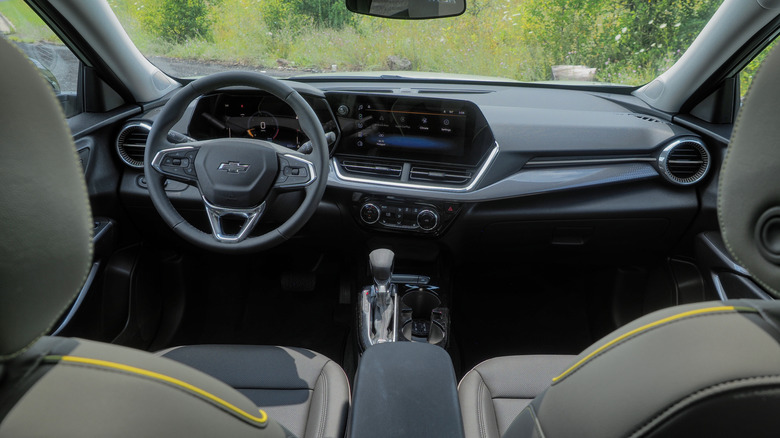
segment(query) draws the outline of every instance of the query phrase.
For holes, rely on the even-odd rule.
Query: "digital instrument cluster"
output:
[[[188,129],[189,135],[198,140],[221,138],[249,138],[269,141],[296,150],[303,144],[308,141],[308,137],[302,131],[296,114],[287,103],[267,93],[256,90],[220,92],[204,96],[198,101]],[[325,102],[311,99],[310,103],[321,121],[326,132],[335,129],[335,122]]]

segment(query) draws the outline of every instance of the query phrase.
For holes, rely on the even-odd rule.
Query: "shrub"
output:
[[[190,39],[212,40],[211,28],[213,20],[209,11],[216,1],[200,0],[145,0],[142,4],[139,13],[139,18],[141,22],[151,34],[171,43],[182,43]]]

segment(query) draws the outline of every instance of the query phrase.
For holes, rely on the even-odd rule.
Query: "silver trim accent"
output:
[[[418,214],[416,219],[418,227],[421,229],[425,231],[429,231],[433,230],[438,226],[439,222],[439,216],[436,212],[431,209],[422,209]],[[429,228],[427,228],[423,227],[420,223],[420,215],[421,215],[426,212],[430,212],[433,215],[435,220],[433,226]]]
[[[245,239],[257,223],[267,207],[265,202],[256,207],[248,209],[242,209],[219,207],[210,203],[201,195],[212,230],[212,234],[217,241],[224,243],[238,243]],[[242,217],[246,220],[240,228],[238,234],[232,235],[225,234],[222,228],[221,218],[228,215]]]
[[[84,300],[95,278],[101,262],[95,262],[92,266],[87,277],[87,278],[79,292],[75,301],[71,306],[69,311],[59,326],[52,332],[50,336],[57,336],[70,322],[80,307]],[[94,242],[97,239],[93,239]]]
[[[697,138],[686,137],[674,141],[664,148],[659,155],[657,160],[661,175],[668,181],[675,184],[683,186],[687,186],[695,184],[701,181],[708,173],[710,169],[712,160],[708,150],[703,142]],[[671,173],[668,168],[669,161],[669,157],[673,150],[684,143],[694,143],[703,157],[704,170],[700,168],[694,176],[683,179],[676,176]]]
[[[370,225],[378,222],[381,214],[379,207],[372,203],[366,203],[361,206],[359,213],[359,215],[360,219],[365,223]],[[373,207],[377,212],[377,217],[375,221],[369,222],[364,219],[363,220],[362,212],[364,208],[368,208],[369,207]]]
[[[601,159],[597,158],[589,159],[548,160],[537,160],[533,159],[528,161],[523,167],[526,168],[549,167],[559,166],[576,165],[612,164],[624,163],[645,162],[653,163],[657,161],[657,158],[647,157],[627,157],[625,158],[605,158]]]
[[[126,125],[122,128],[117,136],[115,143],[115,147],[118,155],[122,162],[130,167],[138,169],[143,168],[143,159],[139,164],[131,162],[136,160],[129,157],[126,150],[124,150],[124,144],[120,145],[120,141],[129,129],[140,128],[147,129],[147,136],[152,128],[149,124],[142,122],[133,122]]]
[[[468,192],[475,188],[497,156],[500,148],[498,143],[494,142],[494,147],[469,184],[463,187],[451,187],[410,183],[389,181],[378,180],[348,176],[342,174],[339,168],[339,163],[336,157],[332,158],[335,176],[340,180],[345,181],[395,187],[409,188],[414,189],[453,192]]]
[[[308,182],[289,185],[282,184],[280,185],[274,185],[275,187],[284,188],[292,188],[305,187],[311,185],[318,177],[313,163],[309,161],[291,154],[283,154],[282,156],[288,159],[296,161],[308,167],[309,174],[309,178]]]

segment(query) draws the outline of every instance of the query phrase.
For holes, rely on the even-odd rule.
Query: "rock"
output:
[[[580,81],[593,82],[594,80],[597,69],[588,67],[583,65],[552,65],[552,74],[553,80],[568,81]]]
[[[411,70],[412,64],[410,60],[406,58],[400,57],[395,55],[387,56],[386,62],[388,69],[392,71],[396,71]]]
[[[287,68],[285,67],[290,67],[292,63],[290,61],[281,58],[276,60],[277,64],[281,67]]]
[[[10,34],[15,32],[15,28],[13,24],[4,15],[0,13],[0,33],[5,34]]]

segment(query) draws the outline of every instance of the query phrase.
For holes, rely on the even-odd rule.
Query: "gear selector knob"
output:
[[[388,284],[392,276],[394,260],[394,254],[391,250],[385,249],[376,249],[369,254],[369,258],[371,273],[377,286],[384,286]]]

